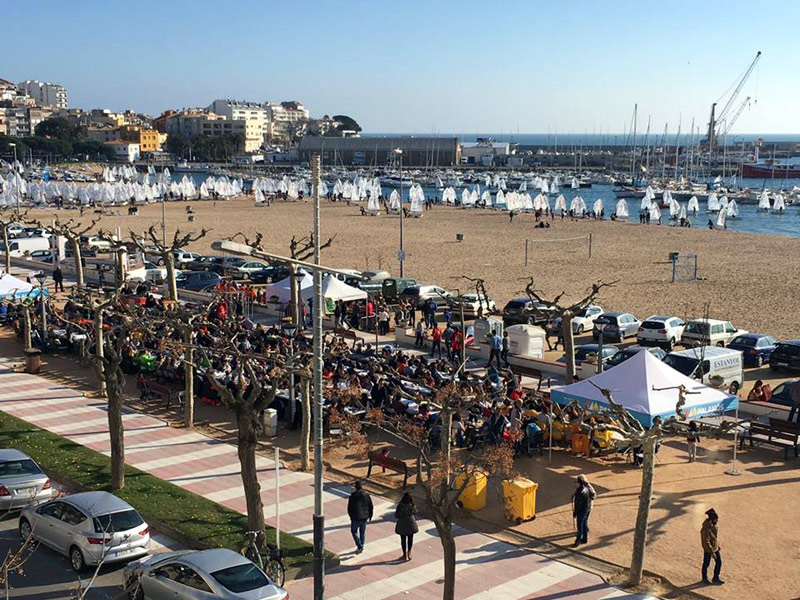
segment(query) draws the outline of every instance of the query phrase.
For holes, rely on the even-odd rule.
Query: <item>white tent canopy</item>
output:
[[[0,272],[0,298],[23,297],[29,294],[33,297],[39,297],[40,289],[31,284],[26,282],[11,275]]]
[[[291,276],[264,287],[267,299],[277,298],[279,302],[286,303],[291,301]],[[300,290],[301,294],[305,294],[307,289],[309,294],[312,293],[313,277],[310,273],[304,272],[304,276],[300,281]]]
[[[322,287],[322,296],[328,301],[337,301],[341,300],[347,302],[351,301],[366,300],[368,296],[367,292],[358,288],[348,285],[333,275],[329,275],[323,278]],[[307,300],[313,296],[313,287],[306,287],[301,290],[303,300]]]
[[[656,358],[649,351],[641,351],[619,365],[586,380],[553,390],[551,396],[554,401],[564,405],[574,401],[595,411],[608,408],[609,404],[598,388],[609,389],[616,403],[620,404],[645,426],[651,426],[655,417],[667,418],[674,416],[678,399],[678,391],[674,388],[681,385],[685,386],[689,392],[684,410],[684,418],[689,419],[708,414],[725,412],[738,407],[738,397],[707,386],[682,374]]]

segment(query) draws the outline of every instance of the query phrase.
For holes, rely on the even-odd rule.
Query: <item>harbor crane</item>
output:
[[[727,135],[744,110],[749,104],[751,100],[751,96],[747,96],[730,118],[725,122],[721,122],[720,132],[717,137],[724,139]]]
[[[760,59],[762,52],[758,51],[755,57],[746,70],[728,99],[721,112],[715,116],[717,102],[713,103],[711,107],[711,111],[706,142],[710,152],[715,148],[720,131],[719,130],[720,124],[724,122],[735,101],[751,74]],[[723,133],[727,133],[743,110],[749,99],[749,97],[738,109],[735,113],[732,118],[728,120]]]

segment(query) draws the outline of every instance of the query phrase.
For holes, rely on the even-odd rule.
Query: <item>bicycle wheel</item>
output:
[[[255,545],[251,544],[241,549],[241,552],[244,556],[258,566],[259,568],[263,568],[263,561],[261,555]]]
[[[265,572],[272,581],[279,586],[283,587],[285,580],[285,567],[279,560],[271,559],[266,564]]]

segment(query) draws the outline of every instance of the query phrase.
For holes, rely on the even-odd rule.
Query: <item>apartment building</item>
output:
[[[17,88],[32,98],[35,102],[37,106],[44,106],[60,108],[67,108],[68,104],[66,90],[62,85],[34,80],[27,80],[18,84]]]

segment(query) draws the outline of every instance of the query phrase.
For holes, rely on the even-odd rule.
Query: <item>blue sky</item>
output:
[[[760,49],[763,58],[739,98],[754,97],[733,130],[737,133],[800,133],[800,36],[796,35],[800,2],[777,1],[766,5],[736,0],[648,2],[606,0],[586,1],[375,1],[149,1],[62,1],[10,2],[3,7],[0,78],[12,80],[35,79],[58,82],[67,87],[71,106],[125,108],[157,114],[163,109],[208,105],[217,96],[260,101],[301,100],[314,115],[349,113],[369,132],[554,132],[563,133],[622,132],[628,128],[635,103],[639,104],[640,130],[651,115],[653,132],[662,132],[666,121],[674,134],[680,116],[686,133],[694,116],[701,130],[706,126],[710,104],[721,97]]]

